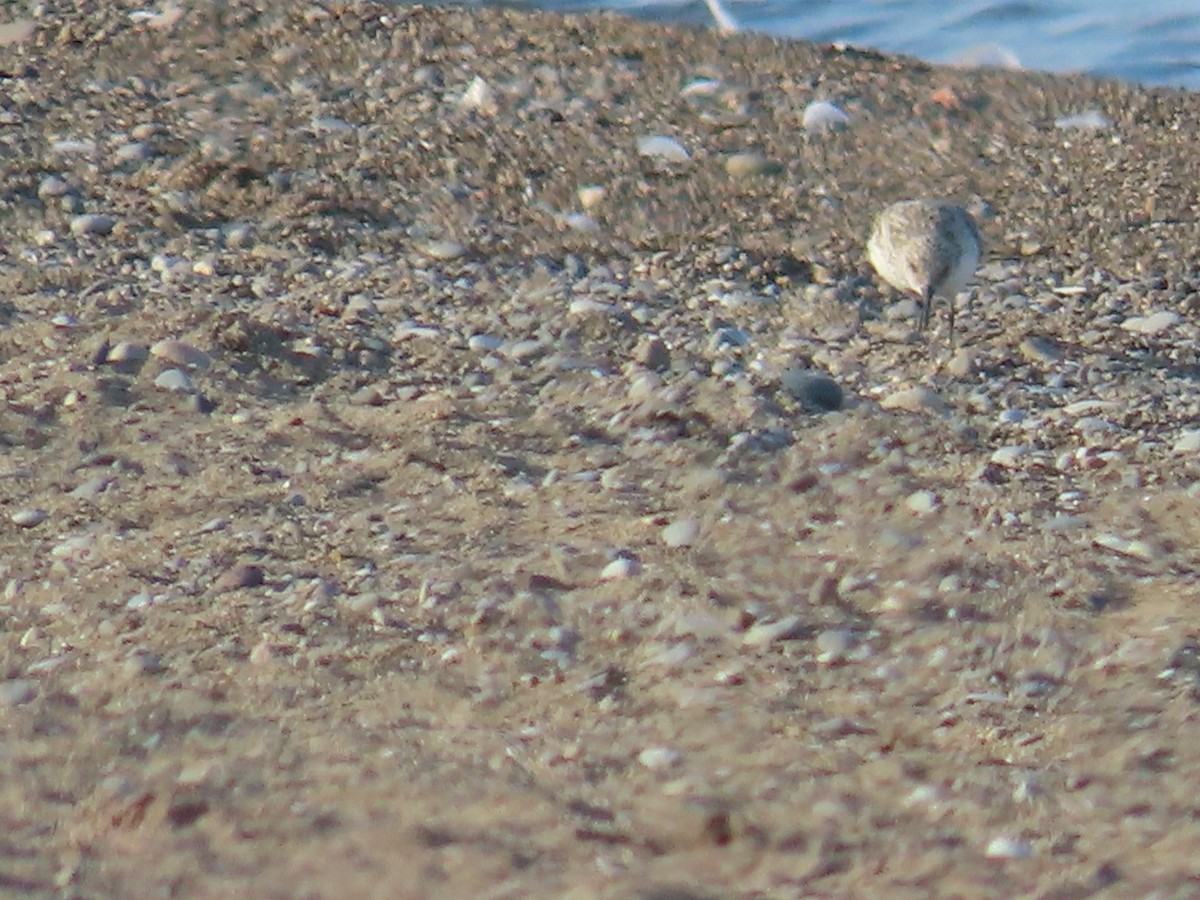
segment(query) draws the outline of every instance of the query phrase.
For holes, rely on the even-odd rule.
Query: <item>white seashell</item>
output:
[[[692,158],[687,150],[679,142],[672,138],[660,135],[639,136],[636,143],[639,155],[659,158],[669,162],[687,162]]]
[[[156,358],[175,365],[202,370],[207,369],[211,363],[209,355],[203,351],[185,342],[173,339],[165,339],[157,342],[149,348],[149,353]]]
[[[609,562],[600,573],[600,580],[605,581],[618,580],[633,577],[639,574],[642,569],[642,564],[637,558],[626,555],[621,555]]]
[[[1112,122],[1100,112],[1095,110],[1088,110],[1083,112],[1057,118],[1054,123],[1057,128],[1065,130],[1079,129],[1084,130],[1105,130],[1112,127]]]
[[[614,306],[595,299],[591,297],[578,297],[571,300],[568,306],[568,313],[572,315],[591,315],[595,314],[606,315],[611,313],[615,310]]]
[[[355,131],[355,126],[345,120],[335,117],[314,117],[311,121],[311,127],[314,132],[335,133],[346,133]]]
[[[163,371],[155,378],[154,385],[159,389],[173,392],[190,394],[195,392],[195,385],[187,373],[179,369],[174,368]]]
[[[997,449],[990,455],[990,463],[1005,468],[1012,468],[1017,467],[1022,459],[1030,454],[1031,450],[1028,445],[1008,445]]]
[[[698,95],[705,96],[715,94],[722,86],[722,81],[718,79],[706,78],[697,78],[688,83],[681,91],[681,96],[694,96]]]
[[[42,523],[50,516],[46,510],[38,508],[31,508],[14,512],[9,519],[18,527],[27,528],[32,528]]]
[[[96,145],[93,141],[87,140],[76,140],[66,139],[58,141],[51,145],[51,152],[61,154],[89,154],[94,153],[96,149]]]
[[[483,78],[476,76],[461,96],[458,104],[465,109],[473,109],[487,112],[495,110],[497,105],[495,91]]]
[[[684,518],[674,522],[663,529],[661,536],[663,543],[672,548],[688,547],[694,544],[700,533],[700,525],[697,519],[691,518]]]
[[[1186,430],[1181,433],[1179,437],[1172,446],[1172,452],[1177,454],[1188,453],[1194,453],[1200,450],[1200,430]]]
[[[472,335],[468,338],[468,346],[473,352],[482,353],[488,353],[496,351],[504,344],[504,340],[497,336],[479,333]]]
[[[565,216],[563,220],[564,224],[573,231],[589,233],[594,233],[600,231],[600,225],[595,219],[584,213],[570,213]]]
[[[802,117],[802,124],[806,132],[816,133],[835,130],[846,126],[850,120],[848,115],[841,109],[830,101],[812,101],[805,107]]]
[[[397,324],[393,332],[393,340],[400,340],[408,338],[438,338],[441,332],[438,328],[409,320]]]
[[[585,209],[592,209],[601,203],[605,196],[605,190],[602,186],[596,185],[583,185],[577,191],[577,196],[581,205]]]
[[[1121,325],[1122,329],[1134,333],[1152,335],[1159,334],[1177,324],[1180,319],[1179,313],[1168,310],[1161,310],[1147,316],[1133,317],[1124,321]]]
[[[1016,859],[1020,860],[1027,859],[1032,856],[1032,848],[1028,843],[1006,836],[1000,836],[992,840],[988,845],[985,851],[985,857],[989,859]]]
[[[681,757],[679,752],[669,748],[661,747],[650,747],[641,751],[638,756],[638,760],[641,765],[652,770],[659,771],[671,768],[680,763]]]
[[[77,236],[92,234],[101,235],[109,235],[113,230],[117,221],[114,217],[102,214],[82,214],[74,217],[70,223],[70,231]]]

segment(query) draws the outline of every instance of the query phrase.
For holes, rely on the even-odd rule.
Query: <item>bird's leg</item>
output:
[[[934,293],[932,289],[928,289],[923,293],[921,309],[918,322],[919,331],[926,331],[930,324]]]
[[[948,301],[949,343],[952,349],[955,344],[955,316],[956,296],[951,296]]]

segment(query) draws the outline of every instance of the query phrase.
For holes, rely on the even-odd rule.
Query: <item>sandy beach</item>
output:
[[[1200,745],[1198,286],[1197,95],[1080,78],[939,68],[862,50],[638,24],[621,18],[348,3],[104,4],[92,13],[52,1],[0,27],[0,661],[0,893],[31,897],[650,898],[1194,896]],[[895,200],[949,198],[976,211],[988,253],[959,304],[953,345],[943,316],[919,334],[916,305],[880,283],[865,258],[873,216]]]

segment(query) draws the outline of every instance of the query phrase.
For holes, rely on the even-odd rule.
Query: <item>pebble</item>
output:
[[[1031,453],[1031,448],[1026,445],[1008,445],[996,449],[989,457],[990,462],[1000,467],[1011,468],[1019,466],[1021,460]]]
[[[1068,404],[1062,408],[1063,414],[1069,416],[1089,416],[1097,413],[1118,411],[1123,408],[1123,404],[1113,401],[1089,399],[1078,401]]]
[[[661,372],[670,368],[671,360],[670,353],[665,343],[660,337],[652,336],[640,341],[636,348],[634,357],[636,362],[648,369]]]
[[[638,136],[636,143],[638,153],[643,156],[657,158],[666,162],[681,163],[689,161],[691,156],[681,143],[670,137],[660,135]]]
[[[1169,329],[1179,322],[1180,318],[1178,313],[1171,311],[1163,310],[1144,317],[1136,317],[1125,320],[1121,325],[1122,329],[1134,333],[1148,335],[1157,335]]]
[[[802,126],[807,133],[816,134],[844,128],[850,121],[849,117],[841,108],[828,101],[820,100],[811,102],[805,107],[802,117]]]
[[[1033,854],[1032,847],[1026,842],[1006,836],[1000,836],[993,839],[987,846],[984,853],[986,858],[995,860],[1008,859],[1024,860],[1030,858]]]
[[[164,371],[155,378],[154,384],[158,389],[179,393],[192,394],[196,392],[195,384],[187,373],[177,368],[172,368]]]
[[[117,480],[111,476],[105,475],[97,475],[83,482],[74,488],[70,493],[73,498],[91,500],[103,493]]]
[[[143,344],[127,341],[121,341],[110,348],[106,356],[106,362],[115,364],[144,362],[149,356],[149,349]]]
[[[135,141],[117,147],[113,154],[115,161],[119,163],[135,163],[145,161],[154,155],[151,147],[147,142]]]
[[[965,378],[975,373],[976,369],[975,358],[969,349],[961,348],[956,351],[947,364],[947,371],[956,378]]]
[[[167,363],[199,370],[205,370],[210,366],[211,360],[208,354],[190,344],[175,339],[165,339],[153,344],[149,349],[150,355]]]
[[[338,133],[349,133],[356,130],[354,125],[341,118],[330,116],[316,116],[311,119],[310,126],[315,133],[337,134]]]
[[[585,185],[578,188],[576,193],[579,203],[585,210],[589,210],[593,209],[601,204],[605,198],[606,192],[603,186],[595,185]]]
[[[595,233],[600,231],[601,227],[598,221],[585,213],[574,212],[566,214],[563,218],[563,223],[572,230],[583,233]]]
[[[231,223],[222,227],[222,234],[225,246],[231,249],[242,249],[250,247],[253,243],[256,231],[255,226],[251,223]]]
[[[26,528],[33,528],[47,520],[49,514],[46,510],[38,508],[30,508],[15,512],[11,515],[10,520],[19,527]]]
[[[378,306],[374,300],[360,295],[357,295],[349,299],[342,313],[342,319],[351,322],[363,322],[371,320],[377,317],[379,311]]]
[[[132,21],[141,22],[151,28],[158,30],[170,30],[186,13],[183,7],[168,3],[162,11],[140,9],[130,12],[129,16]]]
[[[126,609],[133,610],[137,610],[150,607],[154,602],[154,596],[147,591],[140,591],[127,599],[124,605]]]
[[[683,518],[668,525],[661,531],[661,539],[666,546],[673,548],[683,548],[692,546],[700,534],[700,522],[694,518]]]
[[[1200,430],[1188,430],[1182,432],[1172,445],[1172,452],[1178,454],[1194,453],[1200,450]]]
[[[636,403],[658,400],[664,384],[662,377],[656,372],[651,371],[634,372],[629,380],[628,399]]]
[[[51,152],[55,154],[66,155],[89,155],[95,152],[96,148],[96,144],[92,141],[88,140],[62,139],[54,142],[50,148]]]
[[[742,642],[745,647],[758,648],[765,647],[777,641],[798,639],[804,632],[804,624],[799,616],[789,616],[775,622],[755,623],[744,633]]]
[[[421,338],[432,339],[440,337],[441,331],[436,327],[409,320],[396,324],[393,333],[393,340],[403,340],[409,338]]]
[[[781,374],[781,383],[784,389],[807,409],[814,412],[835,411],[842,410],[844,403],[844,397],[842,389],[835,380],[824,374],[802,369],[790,369]]]
[[[880,406],[886,410],[902,410],[911,412],[940,411],[945,410],[945,404],[939,395],[931,389],[921,386],[917,386],[899,390],[883,398],[880,402]]]
[[[38,693],[38,682],[28,679],[14,678],[0,681],[0,705],[12,707],[24,705],[35,699]]]
[[[618,580],[637,576],[642,570],[642,563],[635,557],[627,554],[623,554],[616,557],[603,568],[600,575],[600,581]]]
[[[127,674],[132,677],[149,676],[163,673],[166,668],[161,658],[156,654],[147,650],[134,650],[125,661],[124,667]]]
[[[487,81],[479,76],[475,76],[458,100],[460,106],[465,109],[491,113],[497,111],[498,107],[495,91]]]
[[[784,166],[777,161],[772,160],[757,152],[741,152],[730,155],[725,162],[725,172],[734,178],[743,178],[776,175],[784,171]]]
[[[1054,122],[1056,128],[1063,130],[1106,130],[1112,127],[1112,122],[1098,110],[1087,110],[1081,112],[1056,118]]]
[[[1101,434],[1108,433],[1120,430],[1115,424],[1106,419],[1096,416],[1084,416],[1075,421],[1074,426],[1076,430],[1085,435]]]
[[[1147,562],[1154,561],[1159,555],[1153,546],[1145,541],[1138,539],[1127,539],[1118,535],[1105,533],[1095,536],[1092,541],[1096,546],[1110,551],[1119,555]]]
[[[685,85],[680,91],[680,95],[684,97],[699,96],[710,96],[715,94],[722,88],[723,83],[720,79],[699,77],[692,80]]]
[[[253,664],[259,666],[266,665],[275,659],[277,655],[275,650],[269,640],[263,638],[252,647],[248,655],[248,660]]]
[[[1065,354],[1060,344],[1050,338],[1036,337],[1025,338],[1019,345],[1018,349],[1024,359],[1030,362],[1038,362],[1047,364],[1061,361]]]
[[[185,272],[188,268],[188,262],[185,258],[163,254],[156,254],[150,261],[150,269],[160,275],[164,282],[170,281],[177,274]]]
[[[77,236],[92,235],[107,236],[113,231],[117,220],[112,216],[101,214],[85,214],[75,216],[70,223],[70,232]]]
[[[351,613],[360,616],[369,616],[382,606],[383,599],[377,592],[368,591],[361,594],[348,596],[343,599],[340,605]]]
[[[201,414],[207,415],[213,412],[219,404],[215,401],[198,391],[188,396],[186,408]]]
[[[420,254],[430,259],[438,261],[452,261],[463,257],[467,252],[466,246],[459,242],[451,240],[431,240],[418,245],[417,249]]]
[[[473,334],[468,339],[467,344],[469,349],[477,353],[490,353],[496,351],[504,344],[504,340],[498,336],[486,334]]]
[[[63,179],[56,175],[49,175],[40,180],[36,195],[44,202],[57,199],[73,192],[71,186]]]
[[[909,495],[905,500],[905,505],[910,511],[920,514],[927,514],[937,509],[941,504],[940,498],[935,492],[928,490],[918,490]]]
[[[750,343],[751,335],[746,330],[729,327],[722,327],[713,332],[709,339],[710,350],[715,351],[725,347],[738,348],[745,347]]]
[[[613,313],[616,308],[612,305],[591,297],[576,297],[571,300],[568,306],[568,314],[573,315],[583,316],[590,315],[607,315]]]
[[[638,762],[644,767],[653,771],[661,771],[674,767],[679,764],[682,758],[680,752],[664,747],[650,747],[641,751],[638,755]]]
[[[385,405],[387,399],[378,386],[374,385],[364,385],[346,398],[349,405],[358,406],[379,407]]]
[[[243,563],[232,566],[216,578],[213,584],[213,592],[218,593],[224,593],[244,588],[261,586],[264,582],[264,570],[256,564]]]
[[[1025,421],[1028,417],[1028,413],[1021,409],[1011,408],[1003,411],[999,417],[1000,424],[1017,425]]]
[[[848,629],[828,629],[820,633],[816,639],[817,658],[819,662],[827,664],[843,661],[857,643],[857,638],[854,632]]]
[[[57,559],[65,559],[77,561],[82,561],[87,559],[91,556],[96,543],[95,534],[77,534],[65,538],[51,549],[50,555]]]
[[[543,354],[546,350],[546,345],[539,339],[525,339],[509,343],[502,348],[503,355],[507,358],[514,361],[526,361]]]

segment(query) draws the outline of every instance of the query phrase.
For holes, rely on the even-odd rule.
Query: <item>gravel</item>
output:
[[[9,816],[0,870],[24,895],[371,893],[383,879],[396,894],[593,896],[955,893],[1071,897],[1114,882],[1130,897],[1194,886],[1191,792],[1200,746],[1186,738],[1200,692],[1188,661],[1197,571],[1197,329],[1195,95],[1029,73],[943,69],[862,50],[636,24],[620,17],[270,1],[146,10],[40,3],[23,26],[4,29],[0,299],[0,649],[7,746],[0,763]],[[959,302],[956,339],[913,331],[912,308],[872,277],[863,247],[874,214],[905,197],[948,197],[977,210],[990,255]]]

